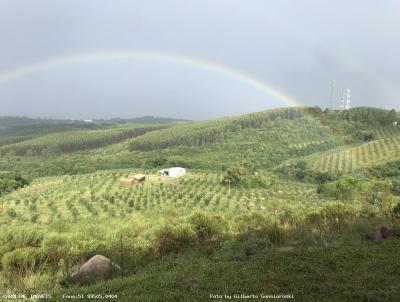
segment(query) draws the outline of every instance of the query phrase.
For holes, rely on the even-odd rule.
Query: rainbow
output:
[[[249,86],[259,90],[283,102],[288,106],[303,106],[304,104],[278,89],[262,81],[251,75],[237,69],[201,59],[179,54],[159,52],[155,51],[117,50],[110,50],[108,51],[102,51],[86,53],[71,54],[53,58],[28,65],[0,72],[0,85],[6,82],[38,72],[71,64],[94,61],[107,60],[119,60],[123,59],[136,60],[154,60],[184,64],[203,69],[238,81]]]
[[[188,65],[221,75],[222,76],[233,79],[267,94],[272,97],[283,102],[287,106],[306,106],[306,105],[288,94],[273,86],[253,76],[235,68],[209,61],[181,54],[161,52],[150,50],[103,50],[94,52],[70,54],[52,58],[1,72],[0,73],[0,86],[9,81],[33,74],[38,72],[71,64],[75,64],[85,62],[111,60],[149,60],[175,63]],[[319,126],[325,128],[332,138],[337,139],[331,129],[327,129],[316,119],[310,116]]]

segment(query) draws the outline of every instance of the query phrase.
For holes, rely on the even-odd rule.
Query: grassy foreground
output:
[[[103,295],[118,294],[117,301],[207,301],[214,300],[230,301],[226,294],[235,300],[268,300],[260,294],[275,295],[283,294],[292,295],[295,301],[398,301],[400,289],[398,274],[400,267],[400,260],[398,256],[400,241],[391,240],[369,243],[371,242],[352,240],[338,246],[324,247],[318,246],[314,247],[276,248],[260,248],[253,251],[253,255],[246,255],[247,242],[232,242],[233,253],[231,249],[221,249],[211,255],[206,255],[207,251],[187,251],[185,255],[165,257],[132,277],[120,278],[86,287],[69,288],[54,295],[54,301],[65,301],[62,295],[75,295],[80,294],[85,297],[91,294]],[[251,299],[240,297],[241,294],[259,296]],[[280,301],[285,299],[271,299]],[[221,295],[219,299],[215,295]]]

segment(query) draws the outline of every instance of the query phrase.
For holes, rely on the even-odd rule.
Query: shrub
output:
[[[70,238],[67,234],[49,233],[48,233],[43,241],[43,247],[44,251],[51,261],[54,262],[58,263],[58,261],[66,256],[68,252]]]
[[[365,219],[370,219],[378,217],[380,214],[379,208],[374,205],[368,204],[369,203],[364,203],[358,215],[360,218]]]
[[[394,206],[392,210],[392,214],[393,218],[398,219],[400,219],[400,202],[398,203]]]
[[[249,173],[246,168],[242,165],[237,164],[230,167],[225,170],[223,178],[223,182],[226,184],[233,185],[237,185],[243,182],[249,174]]]
[[[1,173],[0,176],[0,196],[22,187],[27,186],[30,182],[19,174],[13,173]]]
[[[46,235],[43,241],[43,250],[50,263],[54,269],[59,269],[60,264],[64,266],[63,269],[64,273],[68,274],[69,267],[80,263],[88,259],[96,254],[106,254],[109,249],[104,241],[100,240],[87,235],[72,233],[67,234],[63,233],[57,233],[53,232]]]
[[[13,209],[8,209],[7,211],[7,215],[11,218],[15,218],[17,215],[16,211]]]
[[[29,247],[25,248],[21,248],[4,254],[2,258],[2,267],[4,271],[9,272],[24,272],[37,270],[40,266],[44,264],[45,258],[43,251],[40,248]]]
[[[366,142],[372,141],[377,139],[376,135],[373,132],[369,131],[355,131],[355,132],[352,136],[354,140],[358,140]]]
[[[184,249],[184,248],[193,244],[196,242],[196,233],[193,229],[191,225],[187,223],[183,223],[176,225],[170,225],[170,224],[162,226],[155,234],[154,246],[156,250],[159,254],[161,256],[167,255],[173,253],[177,253]]]
[[[355,216],[355,212],[356,212],[354,209],[349,207],[342,203],[337,202],[335,203],[327,204],[322,210],[322,212],[329,226],[337,229],[343,227],[349,220]]]
[[[43,239],[43,233],[35,228],[31,227],[26,227],[14,226],[11,228],[4,228],[6,227],[0,229],[0,252],[6,252],[11,251],[15,249],[27,247],[39,247]]]
[[[305,218],[305,223],[310,225],[319,227],[320,228],[324,223],[324,217],[322,213],[318,211],[314,211],[309,213],[308,213]]]
[[[189,222],[193,227],[196,233],[197,237],[200,241],[204,241],[213,240],[217,238],[222,230],[226,225],[224,218],[220,215],[210,214],[202,212],[196,212],[189,217]]]
[[[360,185],[360,181],[356,177],[348,175],[342,177],[337,181],[336,182],[336,192],[340,199],[345,200],[349,200],[354,196],[352,195],[356,192]]]
[[[247,213],[234,217],[234,224],[233,228],[237,233],[247,235],[259,235],[265,233],[265,232],[271,224],[271,221],[265,216],[259,213]]]
[[[378,206],[380,210],[384,215],[389,216],[392,209],[392,205],[394,199],[392,195],[393,186],[392,181],[388,179],[382,180],[378,179],[368,183],[364,187],[362,193],[363,200],[367,203]]]
[[[351,200],[358,191],[361,184],[360,180],[356,177],[348,175],[340,177],[336,182],[327,182],[320,185],[317,189],[317,193],[318,193],[326,197],[339,199],[344,200]]]

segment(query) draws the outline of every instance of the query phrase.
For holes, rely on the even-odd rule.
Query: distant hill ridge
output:
[[[190,169],[223,170],[234,163],[246,163],[257,169],[273,169],[288,161],[306,160],[310,163],[310,167],[319,170],[352,171],[360,167],[364,168],[372,164],[377,156],[386,161],[398,158],[397,140],[399,128],[393,124],[399,120],[399,113],[393,110],[361,107],[344,111],[323,109],[316,107],[289,107],[205,121],[190,121],[153,117],[144,117],[127,120],[118,119],[73,124],[40,124],[29,126],[14,127],[0,133],[0,169],[26,171],[31,172],[33,167],[39,167],[34,175],[59,174],[63,171],[73,171],[79,173],[101,169],[126,168],[130,167],[155,168],[171,166],[183,166]],[[62,153],[64,157],[51,157]],[[83,153],[82,150],[92,150]]]
[[[7,141],[17,140],[20,141],[25,140],[20,136],[28,136],[31,138],[39,135],[43,135],[52,133],[73,131],[80,130],[98,130],[105,129],[122,124],[161,124],[184,123],[188,120],[151,116],[147,116],[123,119],[124,118],[100,119],[89,120],[61,119],[36,118],[13,116],[0,116],[0,137],[5,136],[20,137],[17,139],[7,139]]]
[[[85,121],[89,121],[89,119],[68,119],[46,118],[34,118],[22,116],[0,116],[0,126],[6,127],[25,126],[29,125],[46,124],[58,124],[81,123],[85,123]],[[190,120],[178,119],[166,117],[150,116],[140,116],[142,117],[126,118],[120,118],[98,119],[90,119],[90,121],[101,123],[127,123],[125,122],[134,123],[163,123],[182,122],[186,122]]]
[[[344,137],[347,134],[357,130],[357,128],[351,129],[351,125],[358,126],[362,124],[371,125],[378,127],[391,125],[398,117],[397,111],[374,108],[369,108],[365,107],[355,108],[345,111],[323,110],[318,107],[291,107],[287,108],[281,108],[248,114],[207,121],[203,121],[177,126],[173,128],[155,132],[139,137],[131,142],[130,147],[131,150],[145,151],[165,148],[176,145],[198,145],[198,146],[221,141],[233,133],[238,132],[244,129],[258,129],[267,127],[277,120],[294,120],[300,118],[309,118],[316,122],[316,127],[321,128],[321,131],[333,129]],[[347,125],[347,129],[337,129],[337,121]],[[325,125],[327,128],[323,129]]]

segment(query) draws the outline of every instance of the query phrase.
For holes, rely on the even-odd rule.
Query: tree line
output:
[[[62,133],[58,133],[41,136],[40,137],[10,145],[0,147],[0,154],[4,155],[8,154],[20,156],[30,155],[31,156],[37,156],[51,154],[69,153],[81,150],[85,150],[98,148],[117,143],[142,135],[148,132],[165,128],[165,125],[160,125],[156,126],[152,126],[128,128],[122,128],[102,130],[84,131],[77,131]]]
[[[209,121],[180,125],[172,127],[168,129],[147,134],[132,140],[129,146],[130,150],[145,151],[161,149],[179,145],[194,146],[200,146],[221,141],[234,133],[244,129],[269,127],[270,123],[279,119],[287,119],[291,120],[303,117],[307,115],[306,109],[301,107],[291,108],[278,109],[261,112],[235,117],[222,119],[215,121]]]

